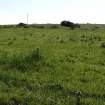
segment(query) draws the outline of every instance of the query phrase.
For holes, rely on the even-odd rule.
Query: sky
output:
[[[43,23],[59,23],[63,20],[68,20],[75,23],[90,23],[105,24],[105,15],[104,10],[105,12],[105,0],[0,0],[0,24],[17,24],[21,22],[27,23],[27,13],[28,15],[28,22],[29,24],[36,23],[42,24]]]

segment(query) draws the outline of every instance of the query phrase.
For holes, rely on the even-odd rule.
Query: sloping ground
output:
[[[73,30],[65,29],[53,29],[23,28],[1,28],[0,31],[0,104],[3,105],[76,105],[77,102],[75,92],[81,91],[82,96],[81,97],[81,105],[104,105],[105,103],[104,99],[105,97],[105,49],[102,44],[105,40],[105,32],[103,29],[93,30],[85,30],[77,29]]]

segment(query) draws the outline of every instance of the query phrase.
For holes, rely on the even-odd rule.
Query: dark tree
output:
[[[80,25],[78,24],[74,24],[73,22],[67,21],[62,21],[61,24],[61,26],[69,27],[73,29],[76,28],[80,28]]]
[[[27,24],[23,23],[19,23],[18,25],[17,23],[17,27],[27,27]]]
[[[70,27],[70,28],[74,28],[74,23],[69,21],[62,21],[61,24],[61,26]]]

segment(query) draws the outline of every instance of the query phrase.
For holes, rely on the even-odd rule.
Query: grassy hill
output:
[[[28,28],[5,28],[1,27],[0,30],[0,105],[76,105],[77,102],[76,97],[76,92],[81,92],[81,96],[80,105],[105,105],[105,47],[105,27],[100,25],[95,26],[95,25],[86,26],[82,25],[80,29],[76,29],[72,30],[68,28],[56,27],[40,27],[32,28],[34,27]]]

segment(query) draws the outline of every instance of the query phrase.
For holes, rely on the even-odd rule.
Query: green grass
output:
[[[82,27],[81,29],[77,29],[71,30],[68,28],[61,28],[63,27],[57,28],[0,28],[0,105],[76,105],[76,99],[75,94],[73,95],[76,91],[81,91],[84,96],[81,99],[81,105],[105,105],[104,96],[105,98],[105,48],[102,46],[105,41],[105,32],[104,28],[91,28],[90,26],[86,29]]]

